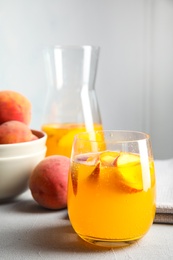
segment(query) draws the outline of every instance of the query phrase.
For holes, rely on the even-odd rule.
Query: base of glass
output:
[[[108,248],[115,247],[113,248],[118,247],[123,247],[128,246],[134,243],[138,240],[139,240],[139,238],[137,239],[127,240],[105,239],[100,239],[92,237],[90,237],[79,235],[82,239],[91,244],[98,246],[105,247],[110,247]]]

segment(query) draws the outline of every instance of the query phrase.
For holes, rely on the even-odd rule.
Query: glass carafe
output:
[[[48,81],[48,86],[47,101],[45,105],[45,110],[42,123],[42,130],[47,133],[47,156],[56,154],[63,155],[70,157],[73,139],[75,134],[85,131],[100,130],[102,129],[102,124],[95,89],[95,81],[99,56],[99,47],[93,46],[55,46],[45,51],[46,70]]]

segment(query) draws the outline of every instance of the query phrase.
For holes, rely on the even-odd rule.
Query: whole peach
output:
[[[0,124],[1,124],[7,121],[16,120],[24,123],[28,125],[30,124],[31,118],[31,104],[29,100],[26,97],[19,93],[14,91],[8,90],[2,90],[4,91],[0,91]]]
[[[70,159],[65,156],[56,155],[52,155],[43,159],[35,168],[32,173],[30,177],[29,183],[29,187],[32,195],[35,201],[40,205],[46,208],[56,210],[68,207],[67,206],[67,191],[68,173],[70,165]]]
[[[9,121],[0,125],[0,144],[8,144],[25,142],[30,141],[32,140],[33,136],[32,132],[27,125],[21,122],[17,121]]]

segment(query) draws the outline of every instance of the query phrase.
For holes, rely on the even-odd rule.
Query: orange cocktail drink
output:
[[[79,145],[80,140],[74,144],[71,165],[71,169],[69,173],[68,194],[68,211],[70,220],[74,229],[79,236],[90,243],[106,246],[113,246],[126,244],[141,238],[149,229],[153,221],[155,213],[155,181],[154,164],[150,149],[145,140],[141,140],[141,144],[136,145],[139,141],[128,142],[126,137],[125,141],[121,141],[120,143],[107,146],[106,139],[102,144],[92,145],[86,145],[86,140],[82,146],[91,151],[86,153],[81,153],[82,145],[79,149]],[[78,151],[75,155],[75,145],[78,146]],[[130,151],[132,146],[138,149]],[[93,149],[98,151],[92,152]],[[106,149],[108,147],[112,150]]]
[[[86,128],[84,124],[70,123],[64,123],[60,124],[56,123],[51,123],[53,124],[45,124],[42,126],[42,130],[47,134],[47,142],[46,140],[47,151],[46,156],[48,156],[56,154],[63,155],[69,157],[70,157],[73,140],[75,135],[81,132],[87,131],[86,130]],[[102,130],[102,125],[100,124],[93,124],[93,130]]]

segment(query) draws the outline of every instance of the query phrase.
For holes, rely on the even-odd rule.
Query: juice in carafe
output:
[[[84,124],[79,124],[65,123],[63,124],[53,123],[51,124],[46,124],[42,126],[42,130],[47,133],[47,141],[46,143],[47,147],[47,151],[46,156],[48,156],[56,154],[63,155],[69,157],[70,157],[71,153],[72,145],[74,137],[78,133],[86,131],[86,128]],[[102,130],[102,125],[100,124],[96,124],[96,122],[93,126],[94,131],[95,130]]]

